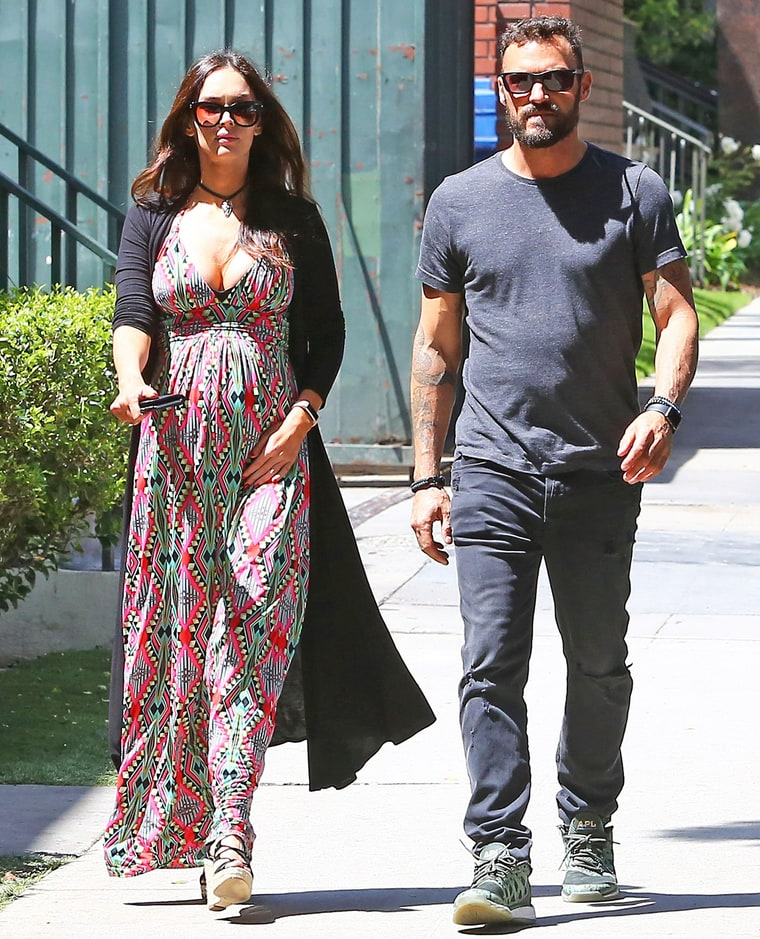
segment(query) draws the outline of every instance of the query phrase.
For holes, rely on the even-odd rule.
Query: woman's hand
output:
[[[131,425],[139,424],[145,415],[140,412],[140,403],[141,399],[153,398],[157,396],[157,391],[140,379],[126,384],[120,389],[119,393],[110,406],[110,411],[118,420]]]
[[[249,461],[243,472],[243,479],[246,485],[254,487],[269,482],[277,482],[284,478],[295,463],[302,443],[307,433],[313,425],[307,413],[300,407],[293,407],[284,420],[273,425],[263,433],[253,450]]]

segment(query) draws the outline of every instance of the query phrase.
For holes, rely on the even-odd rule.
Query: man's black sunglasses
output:
[[[573,86],[576,76],[583,74],[583,69],[554,69],[536,73],[521,71],[501,72],[500,77],[507,91],[514,96],[523,96],[529,94],[536,83],[540,82],[545,90],[549,92],[565,92],[570,90]]]
[[[226,104],[210,101],[194,101],[189,105],[197,125],[204,127],[211,127],[219,124],[225,111],[229,114],[235,124],[239,126],[253,126],[259,121],[260,115],[264,108],[263,103],[258,101],[242,101]]]

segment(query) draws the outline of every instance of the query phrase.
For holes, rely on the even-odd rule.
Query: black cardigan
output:
[[[279,701],[274,743],[307,739],[310,789],[341,788],[356,780],[356,773],[385,742],[401,743],[436,720],[425,698],[399,654],[378,609],[363,567],[345,506],[317,427],[307,436],[311,482],[310,523],[310,582],[300,643]],[[313,388],[325,400],[335,378],[343,355],[344,326],[333,259],[328,237],[316,205],[289,195],[281,202],[287,215],[288,246],[294,262],[294,295],[289,311],[290,355],[299,388]],[[159,208],[136,205],[130,209],[124,226],[116,274],[117,298],[114,325],[132,325],[153,336],[147,380],[164,372],[165,343],[160,340],[160,316],[153,300],[151,281],[154,263],[178,207]],[[119,609],[112,660],[109,726],[111,753],[115,766],[120,767],[124,659],[122,621]],[[129,522],[133,473],[139,428],[132,435],[125,505],[125,527]]]

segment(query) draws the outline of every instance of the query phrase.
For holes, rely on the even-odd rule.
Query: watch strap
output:
[[[682,419],[682,413],[676,404],[663,396],[652,396],[646,403],[642,409],[642,412],[651,411],[655,411],[662,414],[670,426],[674,433],[680,424]]]

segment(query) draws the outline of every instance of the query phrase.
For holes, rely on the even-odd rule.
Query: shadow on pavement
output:
[[[760,391],[757,387],[697,387],[691,389],[684,405],[684,419],[674,440],[675,449],[696,447],[701,448],[760,448],[760,410],[758,406]]]
[[[295,892],[261,897],[262,902],[243,907],[235,916],[219,918],[233,925],[252,925],[271,924],[284,917],[343,912],[403,912],[420,906],[449,905],[463,886],[448,888],[405,888]],[[538,909],[537,926],[557,926],[566,923],[607,917],[611,922],[620,916],[647,915],[714,909],[760,908],[760,893],[714,894],[660,894],[621,884],[622,896],[619,901],[589,905],[568,904],[566,913],[543,916]],[[523,924],[458,929],[461,935],[510,935],[528,928]],[[184,901],[145,901],[125,905],[142,907],[162,906],[199,905],[201,900]],[[533,898],[556,897],[558,889],[556,885],[534,887]],[[739,837],[754,837],[757,825],[748,823],[753,834]],[[672,831],[668,836],[681,837],[682,832]]]
[[[282,917],[337,912],[401,912],[417,906],[449,905],[464,886],[446,888],[413,888],[357,889],[296,892],[261,896],[261,902],[242,907],[236,915],[229,918],[228,922],[238,924],[271,923]],[[200,901],[193,900],[184,901],[143,901],[125,904],[138,907],[183,905],[192,905]],[[253,900],[259,899],[254,893]]]
[[[696,388],[691,389],[684,408],[684,419],[673,441],[673,450],[665,468],[658,476],[648,482],[646,486],[658,486],[672,482],[682,467],[691,460],[699,450],[713,450],[760,449],[760,390],[756,388],[729,387],[725,388]]]
[[[568,910],[567,914],[543,916],[538,916],[537,925],[545,926],[558,925],[572,921],[596,919],[602,916],[609,918],[610,922],[622,916],[639,915],[646,915],[714,909],[751,908],[760,908],[760,893],[718,894],[660,894],[621,885],[622,899],[613,903],[589,905],[579,909],[578,905]]]
[[[452,888],[399,888],[380,890],[317,891],[266,896],[262,903],[245,907],[235,916],[227,920],[230,924],[245,925],[272,923],[283,917],[336,912],[402,912],[418,906],[449,905],[462,887]],[[613,918],[624,916],[728,908],[760,908],[760,893],[720,894],[658,894],[635,887],[622,887],[623,895],[621,900],[613,903],[589,905],[567,904],[567,913],[543,916],[538,909],[537,926],[548,926],[603,917]],[[478,935],[508,935],[526,928],[523,923],[496,927],[458,930],[463,934]],[[556,896],[558,888],[553,885],[534,888],[532,897]]]
[[[760,842],[760,821],[738,821],[732,823],[713,826],[696,826],[692,828],[684,828],[667,830],[659,833],[663,837],[681,840],[712,841],[746,840]]]
[[[81,855],[100,837],[113,796],[109,787],[54,786],[36,785],[2,785],[0,789],[0,855],[22,855],[28,853],[68,854]]]
[[[697,450],[716,449],[760,449],[760,391],[756,388],[742,387],[706,388],[694,387],[689,393],[684,409],[684,419],[674,439],[673,451],[665,468],[659,476],[647,485],[655,485],[670,482],[681,467],[691,459]]]

